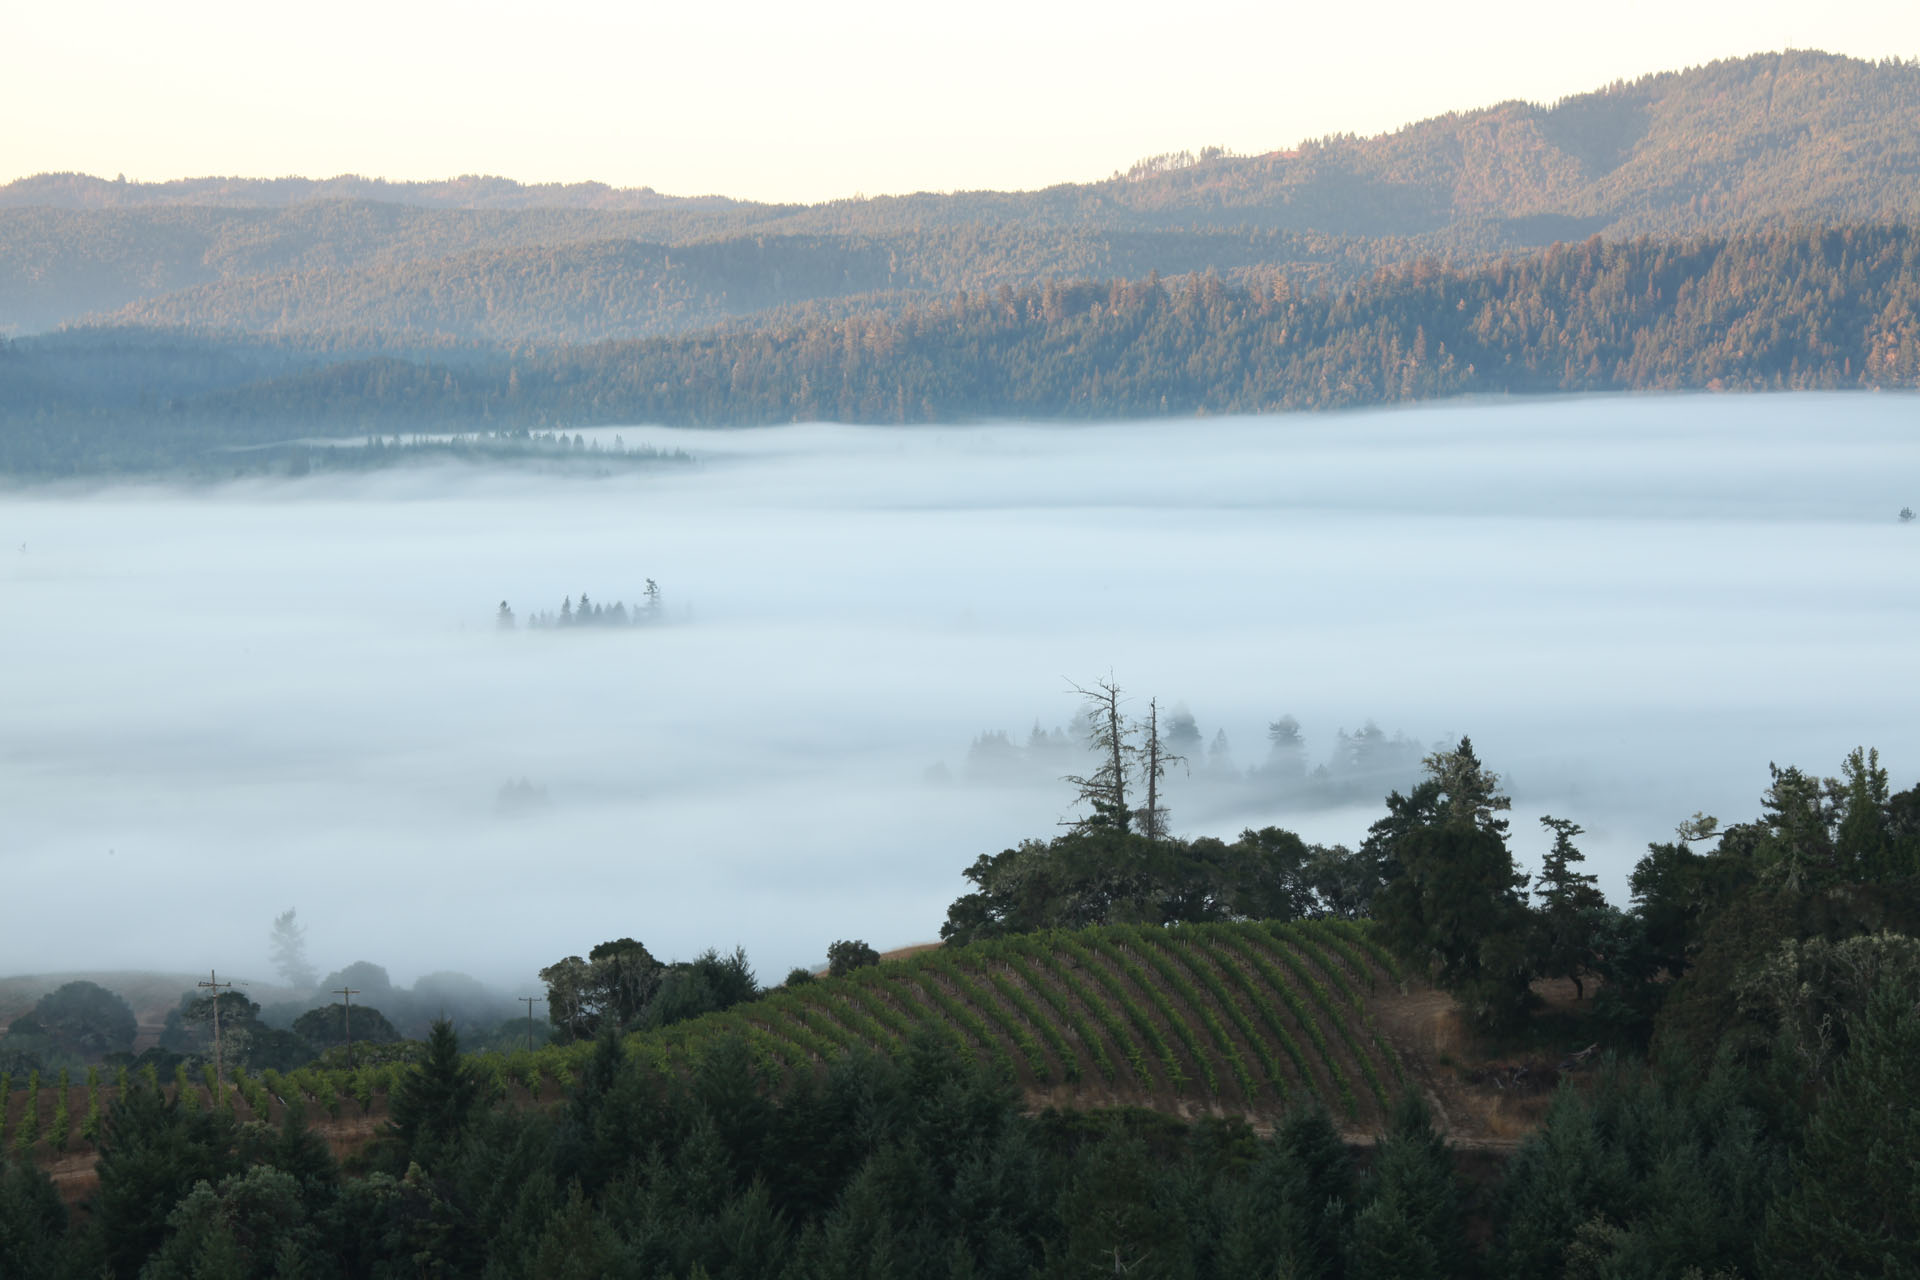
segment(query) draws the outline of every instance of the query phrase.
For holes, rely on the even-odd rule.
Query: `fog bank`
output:
[[[591,480],[459,467],[175,489],[31,490],[0,494],[0,806],[0,972],[145,966],[267,975],[267,931],[275,913],[296,905],[320,969],[373,959],[402,981],[448,967],[533,991],[534,968],[624,934],[666,958],[743,943],[766,982],[850,936],[884,947],[934,937],[967,863],[1066,818],[1071,789],[1020,779],[968,781],[967,750],[980,733],[1066,725],[1075,709],[1067,684],[1113,675],[1135,702],[1185,703],[1206,740],[1225,730],[1237,769],[1260,764],[1269,720],[1296,716],[1316,760],[1370,719],[1425,746],[1466,733],[1516,794],[1515,850],[1537,863],[1542,810],[1584,823],[1589,854],[1617,902],[1634,857],[1697,808],[1734,821],[1754,815],[1771,760],[1832,774],[1854,744],[1878,745],[1900,788],[1920,771],[1920,696],[1911,677],[1920,528],[1894,516],[1920,499],[1916,398],[1806,395],[1474,404],[1334,416],[927,429],[808,426],[722,433],[621,427],[626,443],[687,449],[698,466]],[[1224,834],[1273,821],[1316,839],[1357,841],[1378,803],[1300,806],[1176,773],[1167,786],[1175,830]],[[581,596],[636,605],[649,577],[662,588],[658,626],[500,631],[494,612],[504,598],[521,617]],[[525,778],[547,802],[500,807],[501,784]]]

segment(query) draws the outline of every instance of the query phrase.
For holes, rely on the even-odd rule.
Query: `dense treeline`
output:
[[[1303,1275],[1401,1276],[1406,1253],[1443,1260],[1449,1275],[1466,1256],[1453,1163],[1420,1105],[1410,1103],[1364,1169],[1321,1110],[1302,1111],[1264,1141],[1239,1122],[1184,1127],[1140,1112],[1097,1117],[1023,1114],[1017,1096],[989,1075],[961,1065],[938,1034],[921,1035],[901,1059],[849,1058],[776,1094],[739,1041],[719,1045],[691,1076],[666,1075],[606,1036],[557,1110],[496,1110],[444,1027],[392,1098],[392,1122],[356,1177],[344,1174],[294,1112],[278,1132],[133,1087],[106,1123],[94,1209],[73,1229],[44,1175],[16,1166],[0,1182],[0,1262],[10,1277],[273,1275],[705,1276],[718,1277],[1079,1276],[1119,1266],[1132,1275],[1267,1276],[1279,1264]]]
[[[1735,390],[1910,387],[1920,383],[1920,241],[1904,226],[1770,232],[1727,239],[1588,241],[1467,270],[1420,262],[1349,289],[1301,289],[1288,276],[1058,283],[958,295],[939,305],[841,315],[801,312],[776,329],[733,328],[685,338],[567,348],[461,349],[417,359],[391,354],[297,367],[297,347],[177,337],[130,344],[112,330],[0,345],[0,467],[27,473],[175,464],[223,445],[302,434],[431,429],[546,430],[557,424],[645,422],[729,426],[811,419],[888,423],[1008,416],[1091,418],[1336,408],[1452,395],[1690,389]],[[170,398],[143,391],[144,369],[167,352],[199,353],[164,375]],[[200,395],[182,394],[196,365],[211,386]],[[255,382],[235,380],[276,363],[282,371]]]
[[[1127,416],[1330,408],[1459,394],[1699,388],[1743,390],[1913,385],[1920,376],[1920,328],[1912,317],[1920,279],[1920,246],[1904,227],[1779,233],[1728,240],[1588,242],[1464,271],[1422,263],[1339,293],[1301,292],[1287,280],[1231,282],[1214,276],[1128,282],[1053,284],[958,297],[942,306],[756,332],[724,332],[680,341],[601,345],[518,366],[514,398],[530,408],[591,418],[723,424],[820,418],[872,422],[922,421],[974,416]],[[475,396],[472,409],[507,408],[496,391]],[[242,389],[215,403],[268,405]]]
[[[1023,283],[1048,275],[1122,276],[1280,265],[1339,279],[1353,279],[1392,259],[1392,245],[1274,230],[1108,231],[973,225],[880,236],[755,235],[668,245],[631,239],[503,248],[350,269],[326,267],[285,274],[219,280],[118,309],[111,321],[163,328],[209,324],[245,331],[295,334],[352,331],[501,342],[587,342],[678,333],[804,303],[858,298],[864,308],[897,307],[916,298]]]

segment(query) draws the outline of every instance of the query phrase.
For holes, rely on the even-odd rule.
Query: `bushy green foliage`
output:
[[[80,980],[67,983],[39,999],[32,1013],[15,1022],[8,1035],[16,1034],[26,1019],[30,1019],[34,1034],[45,1037],[53,1051],[68,1054],[86,1061],[96,1061],[107,1053],[130,1050],[138,1027],[131,1007],[118,994],[90,981]]]
[[[859,968],[879,964],[879,952],[862,940],[838,940],[828,946],[829,974],[836,977],[845,975]]]
[[[69,1216],[50,1178],[30,1162],[0,1157],[0,1274],[19,1280],[51,1280],[60,1275]]]
[[[356,1004],[349,1009],[343,1004],[331,1004],[309,1010],[293,1021],[292,1032],[313,1047],[315,1052],[345,1044],[349,1031],[355,1045],[392,1043],[401,1040],[401,1034],[376,1006]]]
[[[977,887],[951,904],[941,938],[953,944],[1050,928],[1076,929],[1099,924],[1164,924],[1247,919],[1292,919],[1317,907],[1316,882],[1328,875],[1327,862],[1348,852],[1311,845],[1279,827],[1245,831],[1235,842],[1146,837],[1102,828],[1091,828],[1042,841],[1030,840],[995,855],[982,855],[962,874]]]
[[[1807,1128],[1805,1141],[1793,1161],[1788,1192],[1774,1202],[1768,1214],[1765,1246],[1760,1255],[1770,1276],[1831,1277],[1920,1273],[1920,1107],[1920,1022],[1909,972],[1903,979],[1881,979],[1869,990],[1867,1006],[1846,1019],[1849,1047]]]

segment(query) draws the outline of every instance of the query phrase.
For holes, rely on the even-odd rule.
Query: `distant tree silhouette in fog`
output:
[[[297,923],[295,908],[289,908],[275,918],[270,935],[272,964],[289,986],[304,990],[314,987],[316,974],[306,955],[304,935],[306,929]]]
[[[564,598],[558,612],[538,611],[527,615],[526,626],[528,630],[582,627],[624,627],[650,625],[665,621],[662,592],[655,580],[646,578],[640,602],[631,607],[617,599],[609,606],[592,601],[585,591],[580,594],[577,604],[572,596]],[[496,621],[499,629],[510,630],[516,628],[516,617],[508,601],[502,599],[496,612]]]
[[[1208,745],[1194,714],[1182,704],[1169,716],[1165,747],[1190,763],[1196,784],[1217,796],[1227,789],[1298,807],[1323,807],[1360,802],[1380,789],[1408,785],[1418,777],[1425,748],[1399,731],[1391,734],[1369,719],[1356,730],[1337,730],[1324,761],[1314,763],[1303,725],[1289,713],[1267,723],[1268,754],[1262,762],[1245,768],[1235,763],[1224,731],[1216,731]],[[1113,732],[1083,710],[1069,726],[1047,730],[1036,722],[1023,743],[1004,730],[982,731],[970,744],[959,776],[972,785],[1054,786],[1064,774],[1088,803],[1113,805],[1110,782],[1097,798],[1088,793],[1093,779],[1113,777]],[[1125,724],[1122,767],[1137,773],[1130,751],[1145,752],[1133,742],[1140,726]],[[1097,768],[1087,779],[1079,776],[1090,762]]]
[[[510,780],[502,784],[496,793],[495,810],[497,814],[508,815],[544,810],[551,806],[546,788],[532,783],[527,778],[523,777],[517,781]]]

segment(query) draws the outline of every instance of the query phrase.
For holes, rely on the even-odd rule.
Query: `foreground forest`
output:
[[[1698,813],[1638,862],[1627,908],[1605,902],[1582,869],[1578,824],[1549,816],[1538,838],[1511,833],[1500,781],[1465,741],[1433,755],[1356,848],[1312,845],[1274,828],[1224,842],[1166,835],[1157,812],[1158,725],[1128,722],[1111,695],[1074,828],[976,861],[935,951],[886,962],[857,940],[835,943],[830,968],[763,993],[741,953],[667,966],[629,938],[550,965],[543,1049],[469,1054],[445,1018],[393,1055],[288,1071],[184,1059],[169,1084],[150,1066],[56,1090],[49,1117],[39,1079],[10,1095],[0,1199],[0,1272],[12,1276],[942,1276],[1419,1277],[1891,1276],[1920,1268],[1920,1218],[1910,1176],[1920,1151],[1920,788],[1895,793],[1872,751],[1852,752],[1837,779],[1776,767],[1756,818],[1727,826]],[[1449,996],[1444,1048],[1396,1013],[1429,990]],[[1475,1125],[1485,1107],[1524,1124],[1510,1137]],[[1534,878],[1517,870],[1516,845],[1546,847]]]

